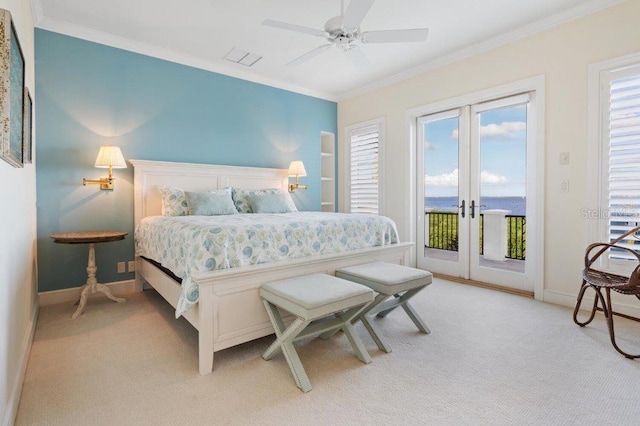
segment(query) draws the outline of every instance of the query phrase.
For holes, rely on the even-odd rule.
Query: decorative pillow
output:
[[[239,189],[234,188],[232,193],[234,201],[235,207],[239,213],[252,213],[251,204],[250,206],[249,197],[250,195],[258,193],[276,193],[277,189],[250,190]]]
[[[188,215],[188,207],[184,191],[180,189],[166,186],[157,186],[157,187],[161,194],[162,198],[162,216],[184,216]]]
[[[254,194],[282,194],[287,200],[290,210],[288,210],[294,212],[298,211],[289,193],[285,190],[276,188],[255,190],[249,190],[237,189],[233,188],[233,195],[235,206],[239,213],[253,213],[249,199],[250,196]]]
[[[232,194],[235,206],[239,213],[253,213],[249,200],[249,196],[253,194],[260,193],[276,193],[281,190],[276,188],[268,189],[253,190],[249,190],[239,189],[233,188]]]
[[[226,188],[207,192],[185,192],[188,208],[188,213],[191,215],[204,215],[208,216],[217,215],[223,215],[238,214],[233,202],[231,194],[231,188]]]
[[[297,210],[288,192],[279,191],[272,193],[253,193],[248,196],[250,205],[253,213],[281,213],[296,212]]]

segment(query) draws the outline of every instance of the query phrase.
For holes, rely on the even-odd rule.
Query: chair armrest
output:
[[[636,258],[639,264],[640,262],[640,255],[636,251],[629,248],[610,243],[595,243],[588,246],[585,252],[584,260],[586,269],[591,269],[591,265],[609,248],[615,248],[627,251],[633,254]],[[598,247],[602,247],[593,257],[589,257],[592,251]]]
[[[611,244],[616,244],[628,236],[637,233],[639,230],[640,232],[640,226],[637,226],[633,228],[625,233],[621,235],[617,238],[615,240],[611,241]]]
[[[585,267],[590,268],[591,264],[596,260],[609,248],[613,247],[626,250],[632,252],[640,263],[640,256],[634,251],[622,246],[617,246],[616,244],[621,241],[628,236],[636,233],[640,230],[640,226],[636,226],[630,230],[620,236],[609,243],[594,243],[588,246],[585,252]],[[602,247],[592,258],[589,258],[590,253],[594,248],[599,246]]]

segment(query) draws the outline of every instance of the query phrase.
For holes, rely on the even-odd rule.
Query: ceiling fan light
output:
[[[351,60],[358,64],[367,64],[368,62],[361,51],[351,52],[353,48],[359,45],[355,42],[368,43],[385,43],[418,42],[425,41],[428,35],[428,29],[424,28],[400,30],[389,30],[360,32],[360,25],[372,6],[375,0],[350,0],[347,8],[341,15],[329,19],[325,24],[324,31],[272,20],[263,20],[263,25],[324,37],[329,44],[322,45],[287,63],[286,66],[296,66],[308,61],[333,46],[341,48],[343,52],[350,54],[355,57]]]

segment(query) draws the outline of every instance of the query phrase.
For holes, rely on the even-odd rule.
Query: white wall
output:
[[[395,220],[402,235],[413,241],[417,240],[414,235],[409,235],[411,194],[407,188],[414,177],[409,174],[410,150],[406,135],[405,111],[411,108],[543,74],[546,82],[545,129],[545,247],[544,300],[573,305],[581,280],[582,258],[586,242],[586,220],[581,218],[580,212],[586,202],[586,176],[590,171],[586,169],[587,121],[587,87],[588,65],[594,63],[640,51],[640,0],[630,0],[618,5],[497,48],[338,104],[338,125],[340,139],[344,138],[343,130],[345,126],[379,117],[386,117],[385,183],[386,214]],[[559,166],[559,153],[570,152],[571,165]],[[566,179],[570,180],[570,193],[560,193],[560,182]]]
[[[17,408],[25,369],[37,312],[36,244],[36,208],[35,165],[27,165],[23,168],[15,168],[0,159],[0,414],[0,423],[12,425]],[[26,83],[35,103],[37,96],[34,92],[34,26],[29,0],[0,0],[0,7],[11,11],[14,24],[25,59]]]

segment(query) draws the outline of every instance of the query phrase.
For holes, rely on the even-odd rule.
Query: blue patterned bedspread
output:
[[[191,272],[202,272],[340,252],[398,243],[399,239],[395,224],[390,218],[373,215],[313,212],[296,212],[280,214],[242,214],[219,216],[185,216],[175,217],[153,216],[144,218],[135,229],[136,254],[156,261],[182,279],[182,293],[176,309],[176,317],[183,315],[199,298],[198,286],[190,278]]]

